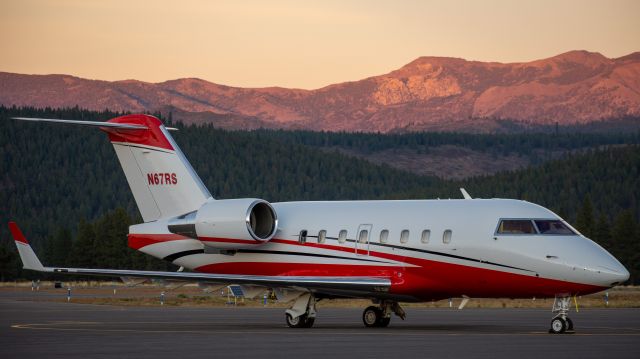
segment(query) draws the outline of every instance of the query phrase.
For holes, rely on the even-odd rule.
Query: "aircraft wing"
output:
[[[304,289],[325,294],[345,296],[371,296],[382,295],[388,292],[391,282],[389,278],[377,277],[359,277],[355,276],[347,277],[303,276],[268,276],[181,272],[149,271],[110,269],[71,268],[47,267],[43,266],[23,234],[15,222],[10,222],[9,226],[25,269],[42,272],[72,275],[80,275],[153,279],[206,283],[251,285],[278,288]]]

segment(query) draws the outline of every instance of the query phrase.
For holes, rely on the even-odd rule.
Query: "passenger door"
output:
[[[354,244],[355,248],[355,253],[358,255],[369,255],[369,243],[371,236],[372,224],[361,224],[358,228]]]

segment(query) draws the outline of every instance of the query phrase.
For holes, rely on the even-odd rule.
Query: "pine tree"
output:
[[[584,235],[589,238],[592,238],[594,234],[594,229],[595,223],[593,210],[593,206],[589,195],[586,195],[584,199],[583,203],[577,214],[576,221],[576,228]]]
[[[4,243],[0,243],[0,281],[2,282],[13,279],[17,276],[16,263],[17,261],[15,248],[10,248]]]
[[[48,251],[48,261],[47,265],[64,266],[70,266],[68,260],[70,257],[70,253],[72,246],[72,238],[71,233],[68,229],[64,228],[60,228],[53,237],[49,240]]]
[[[592,239],[606,249],[610,250],[612,246],[611,239],[611,230],[609,222],[607,218],[604,214],[601,214],[595,226],[593,237]]]
[[[631,210],[624,210],[616,218],[612,230],[612,254],[620,260],[630,272],[630,283],[638,283],[640,276],[638,261],[638,252],[640,249],[637,230],[637,224]]]
[[[95,237],[96,237],[94,225],[85,221],[83,218],[79,223],[76,238],[73,244],[71,253],[72,253],[73,264],[78,267],[84,268],[88,268],[96,266],[94,252],[95,254]]]

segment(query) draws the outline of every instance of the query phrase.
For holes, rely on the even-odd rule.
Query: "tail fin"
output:
[[[128,115],[109,120],[108,123],[130,124],[146,126],[147,130],[122,130],[118,128],[102,128],[109,136],[125,174],[143,218],[145,222],[162,218],[178,216],[197,209],[211,196],[210,194],[162,123],[155,117],[147,115]]]
[[[195,172],[161,121],[152,116],[136,114],[123,116],[104,122],[98,122],[40,119],[18,118],[24,120],[78,124],[98,127],[103,131],[107,133],[117,155],[144,221],[149,222],[157,219],[177,216],[196,210],[211,197],[209,192]]]

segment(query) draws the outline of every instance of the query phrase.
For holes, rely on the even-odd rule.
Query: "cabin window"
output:
[[[559,220],[534,220],[535,224],[540,234],[549,235],[575,235],[575,232],[569,228],[566,224]]]
[[[339,243],[345,243],[345,242],[347,238],[347,230],[341,230],[339,233],[338,239]]]
[[[430,236],[430,230],[426,229],[427,230],[423,230],[421,236],[421,242],[425,244],[426,244],[429,242]]]
[[[531,220],[517,219],[505,219],[500,222],[497,232],[499,234],[536,234],[536,230]]]
[[[452,234],[452,230],[448,229],[444,231],[443,236],[443,242],[444,244],[448,244],[451,242]]]
[[[318,234],[318,243],[325,243],[326,239],[326,230],[320,230]]]
[[[387,243],[388,241],[389,231],[386,229],[385,229],[380,232],[380,243]]]
[[[299,234],[299,243],[306,243],[307,235],[307,230],[301,230]]]
[[[400,243],[407,243],[409,239],[409,230],[402,230],[400,238]]]
[[[359,234],[359,235],[358,239],[359,243],[367,243],[368,241],[368,230],[361,230]]]

